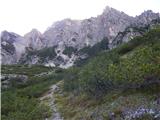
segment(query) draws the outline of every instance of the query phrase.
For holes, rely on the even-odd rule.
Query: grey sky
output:
[[[105,6],[109,6],[124,12],[131,16],[139,15],[139,14],[145,10],[151,9],[155,12],[160,12],[160,0],[0,0],[0,31],[7,30],[11,32],[15,32],[21,35],[22,35],[28,32],[33,28],[36,28],[42,32],[44,32],[47,28],[48,27],[53,24],[53,22],[67,18],[76,19],[84,19],[97,16],[97,15],[101,14]]]

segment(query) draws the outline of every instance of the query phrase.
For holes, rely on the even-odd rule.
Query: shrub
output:
[[[42,105],[38,105],[39,101],[34,98],[29,98],[26,96],[19,96],[16,92],[12,93],[12,91],[8,91],[4,93],[2,93],[2,104],[1,108],[2,112],[3,120],[13,119],[18,120],[34,120],[32,119],[41,120],[45,118],[45,117],[50,115],[48,106]]]
[[[12,83],[12,87],[4,91],[2,91],[2,98],[1,102],[2,102],[1,106],[2,114],[2,119],[4,120],[8,120],[12,119],[17,120],[43,120],[48,116],[50,115],[50,109],[48,106],[41,104],[40,105],[40,101],[37,98],[39,97],[45,92],[49,89],[50,85],[51,85],[62,79],[63,75],[62,77],[63,71],[57,71],[57,73],[54,73],[54,69],[56,70],[56,68],[51,68],[53,69],[52,74],[46,74],[42,76],[34,76],[37,74],[50,71],[51,69],[47,67],[40,66],[14,65],[3,65],[2,68],[2,73],[22,74],[26,73],[24,74],[28,75],[28,79],[24,86],[19,87],[19,80],[17,79],[12,80],[11,85]]]
[[[77,83],[79,83],[78,78],[78,76],[80,69],[73,67],[71,68],[70,68],[65,72],[64,89],[66,91],[72,91],[80,89],[79,88],[79,84]]]
[[[63,50],[63,54],[68,55],[70,58],[71,56],[71,55],[77,51],[77,49],[73,47],[65,47],[64,52]]]
[[[107,50],[108,48],[108,39],[105,37],[104,39],[93,46],[92,47],[90,46],[85,47],[81,49],[80,50],[79,52],[83,54],[88,54],[90,56],[94,56],[98,54],[100,52],[104,50]]]
[[[143,37],[138,37],[127,43],[126,43],[118,48],[109,51],[105,51],[100,53],[95,57],[92,58],[94,59],[90,59],[88,63],[81,68],[78,72],[74,73],[75,71],[71,71],[71,78],[67,78],[65,86],[66,88],[72,86],[74,86],[74,90],[77,89],[83,92],[89,93],[90,95],[95,96],[102,96],[109,91],[113,89],[117,89],[138,88],[142,87],[144,85],[151,86],[152,83],[158,83],[159,85],[160,71],[160,61],[159,63],[160,57],[160,31],[155,29],[142,36]],[[147,82],[150,84],[146,84],[146,80],[147,76],[154,76],[154,79],[149,80],[153,82]],[[126,57],[123,56],[125,55]]]

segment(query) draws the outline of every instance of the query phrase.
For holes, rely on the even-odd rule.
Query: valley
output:
[[[159,120],[160,116],[160,102],[159,104],[160,96],[160,45],[160,30],[158,26],[140,37],[137,37],[132,40],[117,47],[111,50],[103,50],[87,60],[87,61],[78,67],[74,66],[67,69],[52,67],[47,67],[39,65],[2,65],[2,72],[5,76],[1,81],[9,81],[2,84],[2,119],[5,120],[11,119],[22,120],[61,120]],[[14,74],[27,76],[27,81],[20,83],[20,76],[16,77],[7,77],[7,74],[12,75]]]
[[[22,36],[12,32],[3,31],[1,34],[1,119],[4,120],[160,120],[160,14],[152,12],[151,10],[146,11],[136,17],[132,17],[111,7],[106,7],[104,11],[101,15],[82,20],[76,20],[66,19],[56,22],[43,33],[40,33],[38,30],[34,29],[30,32]]]

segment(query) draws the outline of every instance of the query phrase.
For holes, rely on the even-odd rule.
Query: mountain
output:
[[[87,120],[85,119],[92,120],[160,120],[160,26],[154,26],[154,28],[148,31],[142,36],[136,37],[126,43],[117,46],[117,47],[110,50],[104,51],[96,55],[85,64],[80,67],[72,67],[67,69],[63,81],[59,89],[59,93],[56,94],[56,101],[58,108],[65,120]]]
[[[1,77],[2,89],[2,103],[1,107],[2,113],[2,120],[8,120],[12,119],[17,120],[42,120],[46,119],[65,120],[160,120],[160,18],[159,13],[154,13],[151,11],[146,11],[140,15],[135,17],[131,17],[112,8],[107,7],[102,14],[96,17],[80,21],[67,19],[56,22],[43,33],[41,33],[35,29],[23,36],[13,33],[5,31],[1,32],[1,39],[2,73]],[[48,66],[59,66],[57,67],[46,67]]]
[[[53,45],[54,43],[57,45],[56,41],[57,42],[59,42],[60,41],[63,45],[75,47],[79,49],[84,47],[85,46],[91,45],[91,46],[100,41],[105,37],[108,37],[111,41],[114,36],[120,31],[124,31],[124,30],[132,21],[132,17],[131,17],[112,8],[107,7],[102,14],[102,15],[97,16],[96,18],[92,18],[80,21],[76,21],[68,19],[58,22],[52,25],[44,34],[44,35]]]
[[[91,47],[85,47],[80,51],[86,53],[92,57],[83,65],[79,67],[71,67],[67,69],[63,69],[55,67],[47,67],[40,65],[2,65],[2,75],[1,79],[2,85],[2,120],[9,120],[12,118],[15,120],[42,120],[46,119],[59,120],[160,120],[160,26],[155,26],[153,25],[151,30],[148,31],[141,36],[137,37],[110,50],[106,50],[105,44],[108,44],[105,39]],[[35,50],[30,53],[31,55],[36,51],[38,56],[42,55],[50,57],[51,60],[56,55],[53,51],[55,47],[47,47],[42,50]],[[71,48],[69,48],[63,53],[70,53]],[[120,34],[127,34],[128,28],[125,32]]]
[[[6,31],[3,31],[1,34],[1,50],[2,64],[13,64],[17,63],[21,56],[25,51],[26,44],[26,40],[21,36],[17,34],[13,33],[10,33]]]
[[[14,54],[18,55],[18,57],[9,53],[7,49],[3,44],[2,51],[2,64],[12,64],[16,63],[31,64],[42,64],[47,65],[58,66],[66,68],[74,65],[76,60],[85,58],[89,55],[81,54],[82,49],[87,47],[91,47],[100,42],[105,38],[107,38],[107,45],[110,49],[117,46],[115,45],[119,42],[120,43],[128,41],[136,36],[142,35],[145,31],[143,29],[143,32],[138,30],[136,32],[132,29],[139,28],[145,28],[152,23],[152,21],[160,18],[160,13],[153,13],[151,10],[143,12],[141,15],[134,17],[129,16],[123,12],[121,12],[115,9],[110,7],[106,7],[101,15],[87,19],[83,20],[77,20],[65,19],[61,21],[56,22],[50,27],[42,34],[38,30],[34,29],[22,37],[18,35],[14,37],[13,33],[8,33],[14,41],[9,44],[15,49]],[[4,35],[6,31],[1,33],[1,40],[6,41],[9,39]],[[24,50],[16,49],[15,44],[19,44]],[[125,37],[120,33],[124,33],[127,29],[129,30],[125,36]],[[22,39],[20,43],[17,39]],[[12,60],[7,60],[8,57]]]
[[[42,49],[44,46],[43,42],[44,44],[44,39],[43,34],[42,34],[36,29],[32,29],[31,32],[28,33],[24,35],[24,38],[27,42],[28,43],[26,47],[30,47],[34,49],[35,50]]]

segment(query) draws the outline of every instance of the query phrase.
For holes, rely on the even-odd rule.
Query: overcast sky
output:
[[[43,33],[48,27],[52,25],[55,21],[60,20],[67,18],[76,19],[84,19],[97,16],[98,15],[102,13],[103,9],[107,6],[109,6],[126,13],[131,16],[139,15],[139,14],[145,10],[151,9],[155,12],[160,12],[160,0],[0,0],[0,31],[6,30],[12,32],[18,33],[18,34],[22,35],[28,32],[33,28],[36,28]]]

